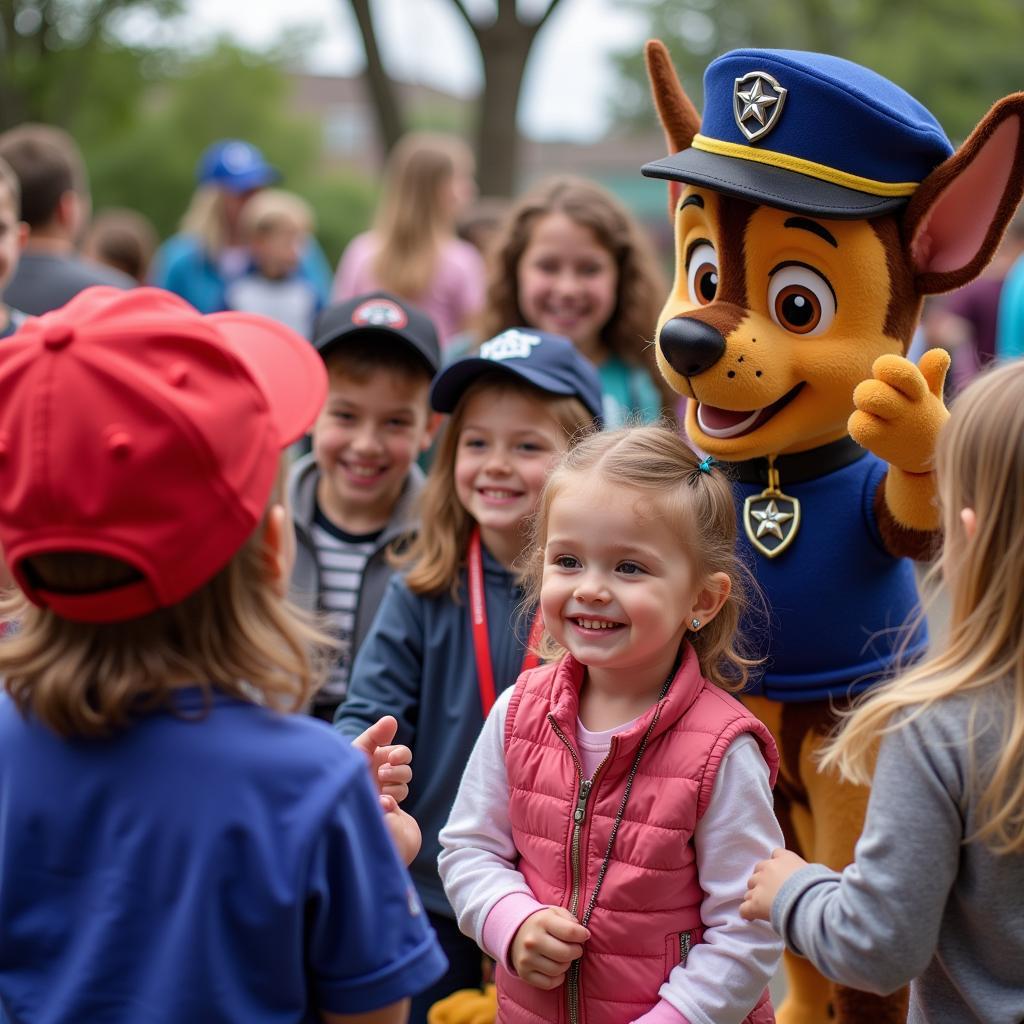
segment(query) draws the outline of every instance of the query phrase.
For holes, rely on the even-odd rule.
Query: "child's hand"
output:
[[[550,990],[560,986],[571,963],[583,955],[582,945],[591,935],[566,908],[548,907],[529,916],[514,935],[510,950],[510,959],[518,975],[529,984],[542,990]]]
[[[421,844],[421,830],[413,817],[399,808],[398,803],[390,795],[382,795],[379,799],[384,816],[384,820],[401,859],[406,866],[410,865],[419,851]]]
[[[396,802],[401,802],[408,796],[408,785],[412,777],[411,761],[413,756],[409,747],[402,745],[390,745],[397,731],[398,723],[394,716],[385,716],[352,741],[352,745],[364,752],[370,762],[371,774],[381,795],[393,797]]]
[[[788,878],[799,869],[807,865],[806,861],[793,852],[780,848],[774,850],[770,860],[758,862],[748,882],[744,900],[740,907],[740,915],[748,920],[770,920],[772,904],[781,887]]]

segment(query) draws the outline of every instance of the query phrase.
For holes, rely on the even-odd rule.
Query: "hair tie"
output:
[[[716,461],[711,455],[707,455],[698,465],[698,469],[701,473],[710,474],[712,466]]]

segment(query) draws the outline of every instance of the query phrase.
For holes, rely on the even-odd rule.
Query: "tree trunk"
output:
[[[376,116],[379,139],[386,157],[404,132],[404,121],[391,80],[384,69],[377,43],[370,7],[370,0],[349,0],[361,34],[366,56],[366,81]]]
[[[513,196],[517,185],[519,134],[517,123],[517,110],[525,67],[538,26],[499,19],[493,25],[478,29],[476,33],[482,56],[485,80],[477,117],[477,176],[481,194],[491,196]]]

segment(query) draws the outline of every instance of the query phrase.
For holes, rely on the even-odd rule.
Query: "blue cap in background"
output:
[[[204,151],[198,163],[196,175],[199,184],[214,184],[235,192],[244,192],[270,185],[280,179],[280,173],[266,161],[261,151],[250,143],[235,138],[216,141]]]
[[[830,55],[788,50],[741,49],[716,58],[705,71],[703,123],[690,148],[642,167],[645,176],[681,181],[787,210],[848,219],[877,216],[903,206],[927,175],[952,154],[952,146],[935,117],[903,89],[867,68]]]
[[[431,403],[436,412],[451,413],[469,386],[482,375],[495,371],[519,377],[545,393],[577,397],[598,422],[602,413],[602,396],[600,379],[596,369],[567,338],[526,328],[512,328],[483,343],[478,354],[453,362],[436,377],[431,389]]]

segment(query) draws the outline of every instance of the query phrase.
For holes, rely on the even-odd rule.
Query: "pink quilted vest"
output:
[[[570,970],[564,985],[549,993],[530,986],[498,966],[498,1020],[504,1024],[626,1024],[656,1005],[660,986],[703,934],[700,910],[702,898],[692,842],[693,829],[709,803],[718,767],[729,742],[748,731],[759,740],[774,785],[779,758],[769,731],[735,699],[702,678],[694,651],[686,644],[683,661],[664,698],[627,730],[614,736],[609,753],[590,780],[583,780],[575,747],[578,698],[585,668],[570,656],[522,674],[511,699],[505,726],[505,755],[510,794],[510,818],[521,870],[539,902],[569,908],[581,921],[591,907],[587,925],[591,933],[582,958]],[[633,780],[596,903],[593,894],[629,777]],[[766,991],[748,1020],[761,1023],[775,1020]]]

